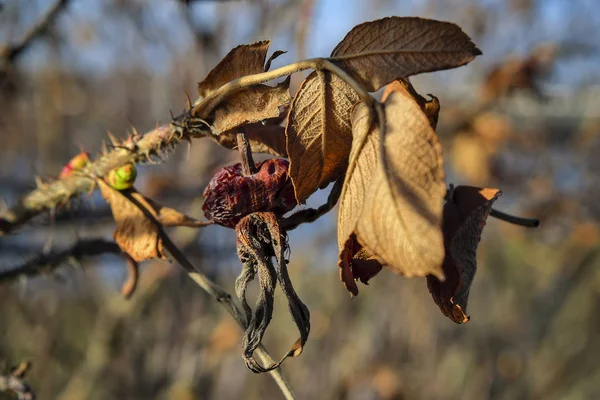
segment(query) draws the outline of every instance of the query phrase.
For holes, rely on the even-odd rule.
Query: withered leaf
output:
[[[139,274],[139,269],[138,264],[128,253],[123,253],[126,263],[127,277],[125,281],[121,287],[121,295],[126,299],[130,298],[133,294],[138,284]]]
[[[387,85],[382,95],[382,102],[384,102],[391,93],[395,91],[408,91],[416,102],[417,102],[429,120],[431,125],[434,130],[437,128],[438,116],[439,118],[440,104],[438,98],[430,94],[431,99],[427,100],[416,91],[408,79],[401,79],[392,82]]]
[[[476,272],[476,252],[487,217],[493,204],[502,193],[497,189],[485,189],[468,186],[459,186],[452,189],[443,211],[443,230],[446,253],[443,263],[443,268],[446,279],[443,283],[433,276],[427,276],[428,287],[435,302],[439,307],[443,314],[455,322],[460,324],[469,322],[467,314],[467,304],[470,287]]]
[[[270,70],[271,64],[273,60],[286,53],[287,53],[287,51],[279,50],[277,50],[270,56],[265,65],[264,70],[265,72]]]
[[[287,240],[286,233],[281,228],[277,217],[271,212],[256,212],[245,217],[237,224],[236,231],[238,255],[243,265],[243,269],[235,284],[236,293],[241,303],[246,316],[247,326],[242,345],[244,358],[248,368],[257,373],[269,371],[278,368],[287,357],[295,357],[301,354],[303,347],[307,340],[310,330],[310,314],[308,309],[300,299],[294,289],[287,270],[287,262],[284,255],[287,248]],[[299,331],[300,336],[281,360],[267,367],[261,365],[253,358],[253,353],[260,344],[272,317],[274,301],[274,291],[278,280],[287,299],[290,313]],[[247,284],[254,279],[255,275],[259,277],[260,290],[254,312],[248,304],[246,298]],[[277,262],[275,269],[271,260],[274,255]]]
[[[286,144],[285,127],[273,124],[254,123],[243,126],[253,153],[266,153],[281,157],[287,157]],[[212,138],[224,147],[231,149],[237,148],[237,136],[238,131],[234,130],[222,133],[218,136]]]
[[[287,151],[290,161],[290,175],[298,202],[303,204],[309,196],[319,188],[323,188],[343,174],[347,166],[352,140],[351,115],[353,105],[358,102],[359,98],[355,91],[339,77],[326,71],[315,71],[305,79],[295,97],[290,111],[286,130],[287,142]]]
[[[432,274],[443,280],[442,264],[444,253],[443,239],[441,230],[442,206],[445,190],[441,148],[434,131],[419,106],[407,91],[394,91],[383,105],[385,121],[378,121],[369,128],[369,135],[381,135],[380,155],[376,164],[368,176],[369,182],[362,199],[359,192],[351,182],[354,174],[361,174],[364,169],[350,167],[347,176],[348,189],[342,195],[343,204],[354,204],[350,208],[355,219],[356,209],[362,209],[353,232],[359,244],[363,246],[371,262],[375,260],[396,272],[408,276],[424,276]],[[343,271],[345,262],[350,260],[348,252],[354,250],[340,237],[340,262]],[[362,157],[372,157],[372,146],[363,146],[363,150],[351,161],[360,166]],[[367,279],[377,271],[378,265],[371,266]],[[345,199],[352,195],[356,199]],[[349,232],[348,228],[344,228],[345,234]]]
[[[367,89],[372,92],[397,79],[422,73],[453,68],[464,65],[481,53],[468,36],[456,24],[414,17],[390,17],[361,24],[353,28],[332,52],[331,57],[334,62],[347,71]]]
[[[124,253],[128,254],[135,261],[141,261],[155,258],[164,259],[163,246],[156,227],[153,222],[148,219],[141,210],[119,191],[115,190],[103,181],[98,179],[98,184],[104,198],[110,205],[117,226],[113,235],[115,241]],[[208,224],[184,215],[171,208],[164,207],[145,197],[134,189],[130,189],[128,193],[164,226],[179,226],[200,227]]]
[[[290,79],[289,78],[275,86],[262,85],[258,85],[247,88],[229,97],[222,102],[215,108],[214,112],[213,133],[218,134],[249,124],[259,122],[266,119],[278,117],[281,112],[280,108],[290,103],[292,99],[289,90]]]
[[[352,117],[353,138],[349,161],[339,205],[338,218],[338,244],[340,251],[340,258],[338,264],[340,268],[340,277],[348,291],[354,295],[358,295],[358,287],[354,281],[357,277],[353,268],[358,260],[353,260],[362,249],[354,234],[359,220],[363,213],[364,202],[372,180],[378,167],[380,155],[380,135],[378,127],[370,108],[366,104],[361,102],[355,106]]]
[[[248,75],[264,72],[265,60],[270,44],[270,40],[266,40],[251,44],[240,45],[233,49],[214,67],[203,81],[198,84],[198,94],[202,99],[225,84],[233,80]]]

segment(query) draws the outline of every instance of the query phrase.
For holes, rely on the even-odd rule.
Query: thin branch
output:
[[[32,26],[28,30],[19,41],[11,45],[7,45],[0,47],[0,57],[4,63],[3,68],[12,63],[27,47],[48,30],[62,9],[66,7],[70,0],[56,0],[40,19],[39,21]]]
[[[309,208],[297,212],[286,218],[283,218],[281,222],[281,227],[287,231],[292,230],[304,223],[310,223],[315,221],[335,207],[341,194],[344,180],[343,175],[335,182],[331,191],[325,204],[316,209]]]
[[[233,80],[221,87],[204,98],[200,98],[195,102],[191,113],[196,116],[201,115],[207,115],[219,104],[227,97],[247,87],[263,83],[301,71],[309,69],[318,70],[327,70],[336,74],[353,88],[362,100],[368,104],[372,104],[374,99],[358,82],[342,69],[326,58],[312,58],[287,65],[267,72],[249,75]]]
[[[225,98],[247,87],[265,82],[306,69],[323,69],[331,71],[343,79],[358,93],[362,100],[369,104],[373,104],[374,98],[348,74],[328,59],[315,58],[294,63],[268,72],[245,76],[227,83],[205,98],[196,100],[193,108],[174,118],[171,124],[160,126],[142,135],[136,134],[89,164],[80,171],[64,179],[60,179],[42,185],[19,200],[18,203],[0,215],[0,236],[12,231],[42,212],[53,209],[68,202],[72,198],[89,192],[95,188],[95,178],[105,176],[113,169],[129,163],[143,163],[173,147],[183,139],[189,141],[193,137],[203,137],[210,133],[210,128],[203,119]]]
[[[81,239],[74,245],[68,249],[57,252],[43,253],[19,266],[0,271],[0,283],[13,281],[21,277],[36,276],[42,274],[49,274],[66,263],[73,259],[79,261],[85,257],[97,256],[104,254],[109,254],[120,255],[124,258],[126,263],[127,277],[121,288],[121,293],[124,298],[130,298],[137,286],[139,276],[138,263],[127,254],[122,252],[118,245],[115,242],[103,239]]]
[[[123,195],[143,212],[146,218],[154,224],[162,241],[163,247],[180,265],[187,273],[190,278],[212,297],[216,299],[232,316],[244,331],[247,327],[247,322],[243,313],[234,302],[232,297],[229,293],[212,281],[196,268],[173,242],[163,229],[158,220],[141,204],[130,194],[126,192],[122,192]],[[291,388],[281,374],[279,370],[273,370],[268,372],[276,382],[286,399],[295,399]],[[268,365],[276,363],[262,345],[256,351],[256,353],[263,363]]]
[[[41,254],[19,266],[5,270],[0,271],[0,283],[9,282],[22,277],[36,276],[44,273],[49,274],[71,259],[79,260],[85,257],[95,256],[103,254],[112,254],[121,255],[121,250],[115,242],[102,239],[83,239],[78,241],[75,245],[65,250],[57,252],[52,252],[45,254]]]
[[[251,175],[257,172],[256,166],[253,159],[251,148],[246,133],[242,132],[237,134],[237,144],[241,159],[241,163],[244,175]]]
[[[20,365],[14,368],[8,376],[0,375],[0,392],[6,392],[15,394],[19,400],[35,400],[36,396],[28,385],[22,380],[30,368],[32,363],[23,361]]]
[[[174,120],[182,123],[183,127],[173,124],[160,126],[142,135],[131,136],[123,142],[123,147],[117,148],[102,155],[82,169],[79,173],[75,173],[68,177],[46,183],[22,197],[16,204],[4,212],[0,214],[0,236],[9,233],[41,213],[65,204],[72,198],[88,193],[96,187],[94,177],[102,177],[106,175],[113,169],[129,163],[141,163],[145,162],[155,155],[173,148],[181,139],[189,139],[190,134],[186,125],[188,114],[184,113]]]
[[[539,219],[530,218],[526,218],[510,215],[492,208],[490,212],[490,216],[494,217],[501,220],[517,225],[529,228],[535,228],[539,227],[540,223]]]

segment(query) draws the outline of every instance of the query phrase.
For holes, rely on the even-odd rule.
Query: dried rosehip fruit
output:
[[[297,205],[291,181],[288,176],[289,161],[282,159],[270,159],[257,164],[258,172],[252,175],[244,176],[241,164],[239,163],[220,169],[213,177],[204,191],[205,200],[203,207],[206,218],[217,224],[232,228],[245,216],[258,211],[271,211],[279,217],[291,210]]]

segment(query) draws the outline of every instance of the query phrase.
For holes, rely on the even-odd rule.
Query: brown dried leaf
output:
[[[237,248],[239,258],[243,265],[242,272],[236,281],[235,289],[245,313],[247,324],[247,328],[242,343],[244,359],[248,368],[257,373],[266,372],[278,368],[287,357],[295,357],[301,354],[303,347],[307,340],[310,330],[310,314],[308,309],[300,299],[294,289],[287,270],[287,262],[285,258],[285,254],[287,247],[287,235],[280,227],[278,219],[275,214],[268,212],[256,212],[245,217],[236,225]],[[278,280],[287,299],[290,313],[299,331],[300,336],[281,360],[267,367],[263,366],[254,359],[253,353],[260,344],[272,317],[274,302],[274,291]],[[247,302],[246,293],[248,284],[253,278],[258,275],[260,290],[254,313]],[[277,262],[275,268],[270,258],[274,256]]]
[[[352,108],[360,99],[355,91],[339,77],[326,71],[315,71],[305,79],[295,97],[290,112],[286,131],[287,141],[287,151],[290,161],[290,176],[294,186],[296,197],[299,203],[304,203],[309,196],[319,188],[323,188],[343,174],[347,166],[352,140],[351,116]]]
[[[440,104],[438,98],[430,94],[431,100],[427,100],[416,91],[408,79],[400,79],[402,80],[397,80],[387,85],[383,93],[381,102],[384,102],[391,93],[395,91],[408,91],[412,96],[414,100],[418,103],[422,110],[427,116],[433,129],[436,130],[440,108]]]
[[[163,227],[169,227],[181,226],[190,227],[201,227],[211,225],[212,221],[201,221],[183,214],[172,208],[163,206],[150,199],[145,197],[138,193],[136,194],[145,199],[148,204],[152,206],[153,214]]]
[[[497,189],[485,189],[468,186],[458,186],[450,192],[450,197],[444,206],[443,219],[444,244],[446,249],[446,255],[443,262],[443,267],[446,279],[443,283],[433,276],[427,276],[428,287],[436,304],[440,307],[442,313],[453,321],[460,324],[469,322],[469,318],[466,314],[467,303],[470,287],[476,271],[476,252],[487,217],[493,204],[502,193]]]
[[[124,253],[128,254],[135,261],[141,261],[154,258],[165,259],[162,242],[159,237],[155,224],[147,218],[141,210],[119,191],[115,190],[103,181],[98,179],[98,184],[104,198],[110,205],[117,226],[113,235],[116,242]],[[198,227],[207,225],[207,223],[196,220],[179,213],[173,209],[161,206],[155,202],[145,197],[134,189],[130,189],[128,193],[164,226],[187,226]]]
[[[270,39],[252,44],[241,45],[231,50],[210,72],[204,80],[198,84],[198,94],[202,99],[225,84],[235,79],[248,75],[264,72],[265,61],[270,43]]]
[[[277,50],[270,56],[265,65],[264,70],[265,72],[269,70],[270,70],[271,65],[273,60],[286,53],[287,53],[287,51],[279,50]]]
[[[123,284],[121,288],[121,295],[126,299],[130,298],[133,294],[137,286],[139,278],[139,271],[138,264],[128,253],[123,253],[126,262],[127,278]]]
[[[408,91],[398,92],[391,93],[384,105],[385,116],[385,129],[380,131],[382,143],[380,160],[376,166],[362,206],[362,212],[354,232],[360,244],[382,264],[405,276],[424,276],[432,274],[443,280],[443,274],[441,266],[444,255],[443,239],[441,229],[443,200],[446,190],[444,182],[443,163],[440,143],[428,120]]]
[[[340,256],[338,264],[340,268],[340,279],[344,282],[345,288],[354,295],[358,295],[358,288],[354,280],[358,277],[354,274],[356,254],[362,249],[354,234],[359,220],[363,213],[363,205],[372,180],[375,175],[380,156],[380,133],[369,106],[361,102],[355,106],[352,117],[353,138],[348,167],[340,200],[338,216],[338,244],[340,251]]]
[[[340,278],[344,284],[345,288],[355,297],[358,293],[358,287],[354,280],[359,280],[365,284],[374,276],[378,274],[383,267],[382,262],[375,256],[359,244],[355,234],[353,234],[343,243],[343,247],[340,253],[340,259],[338,262],[340,269]]]
[[[285,127],[268,123],[264,125],[260,123],[249,124],[244,126],[244,131],[248,138],[253,153],[266,153],[281,157],[287,157],[286,144]],[[227,148],[232,149],[237,148],[236,130],[225,132],[214,138],[219,144]]]
[[[453,68],[464,65],[482,53],[457,24],[413,17],[389,17],[361,24],[353,28],[332,52],[331,56],[333,61],[352,75],[368,90],[372,92],[397,79],[422,73]]]
[[[279,116],[281,112],[280,108],[290,103],[292,99],[289,90],[290,79],[289,78],[275,86],[261,85],[252,86],[229,97],[217,106],[214,111],[213,133],[218,134],[235,129],[247,124],[256,123],[271,118],[275,118]]]

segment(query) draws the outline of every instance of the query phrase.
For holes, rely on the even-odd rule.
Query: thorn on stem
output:
[[[189,95],[187,91],[187,90],[184,89],[185,95],[186,95],[187,103],[188,110],[191,110],[192,108],[192,103]]]
[[[120,143],[116,137],[109,131],[108,130],[107,134],[110,140],[111,144],[115,147],[119,146],[119,142]]]

